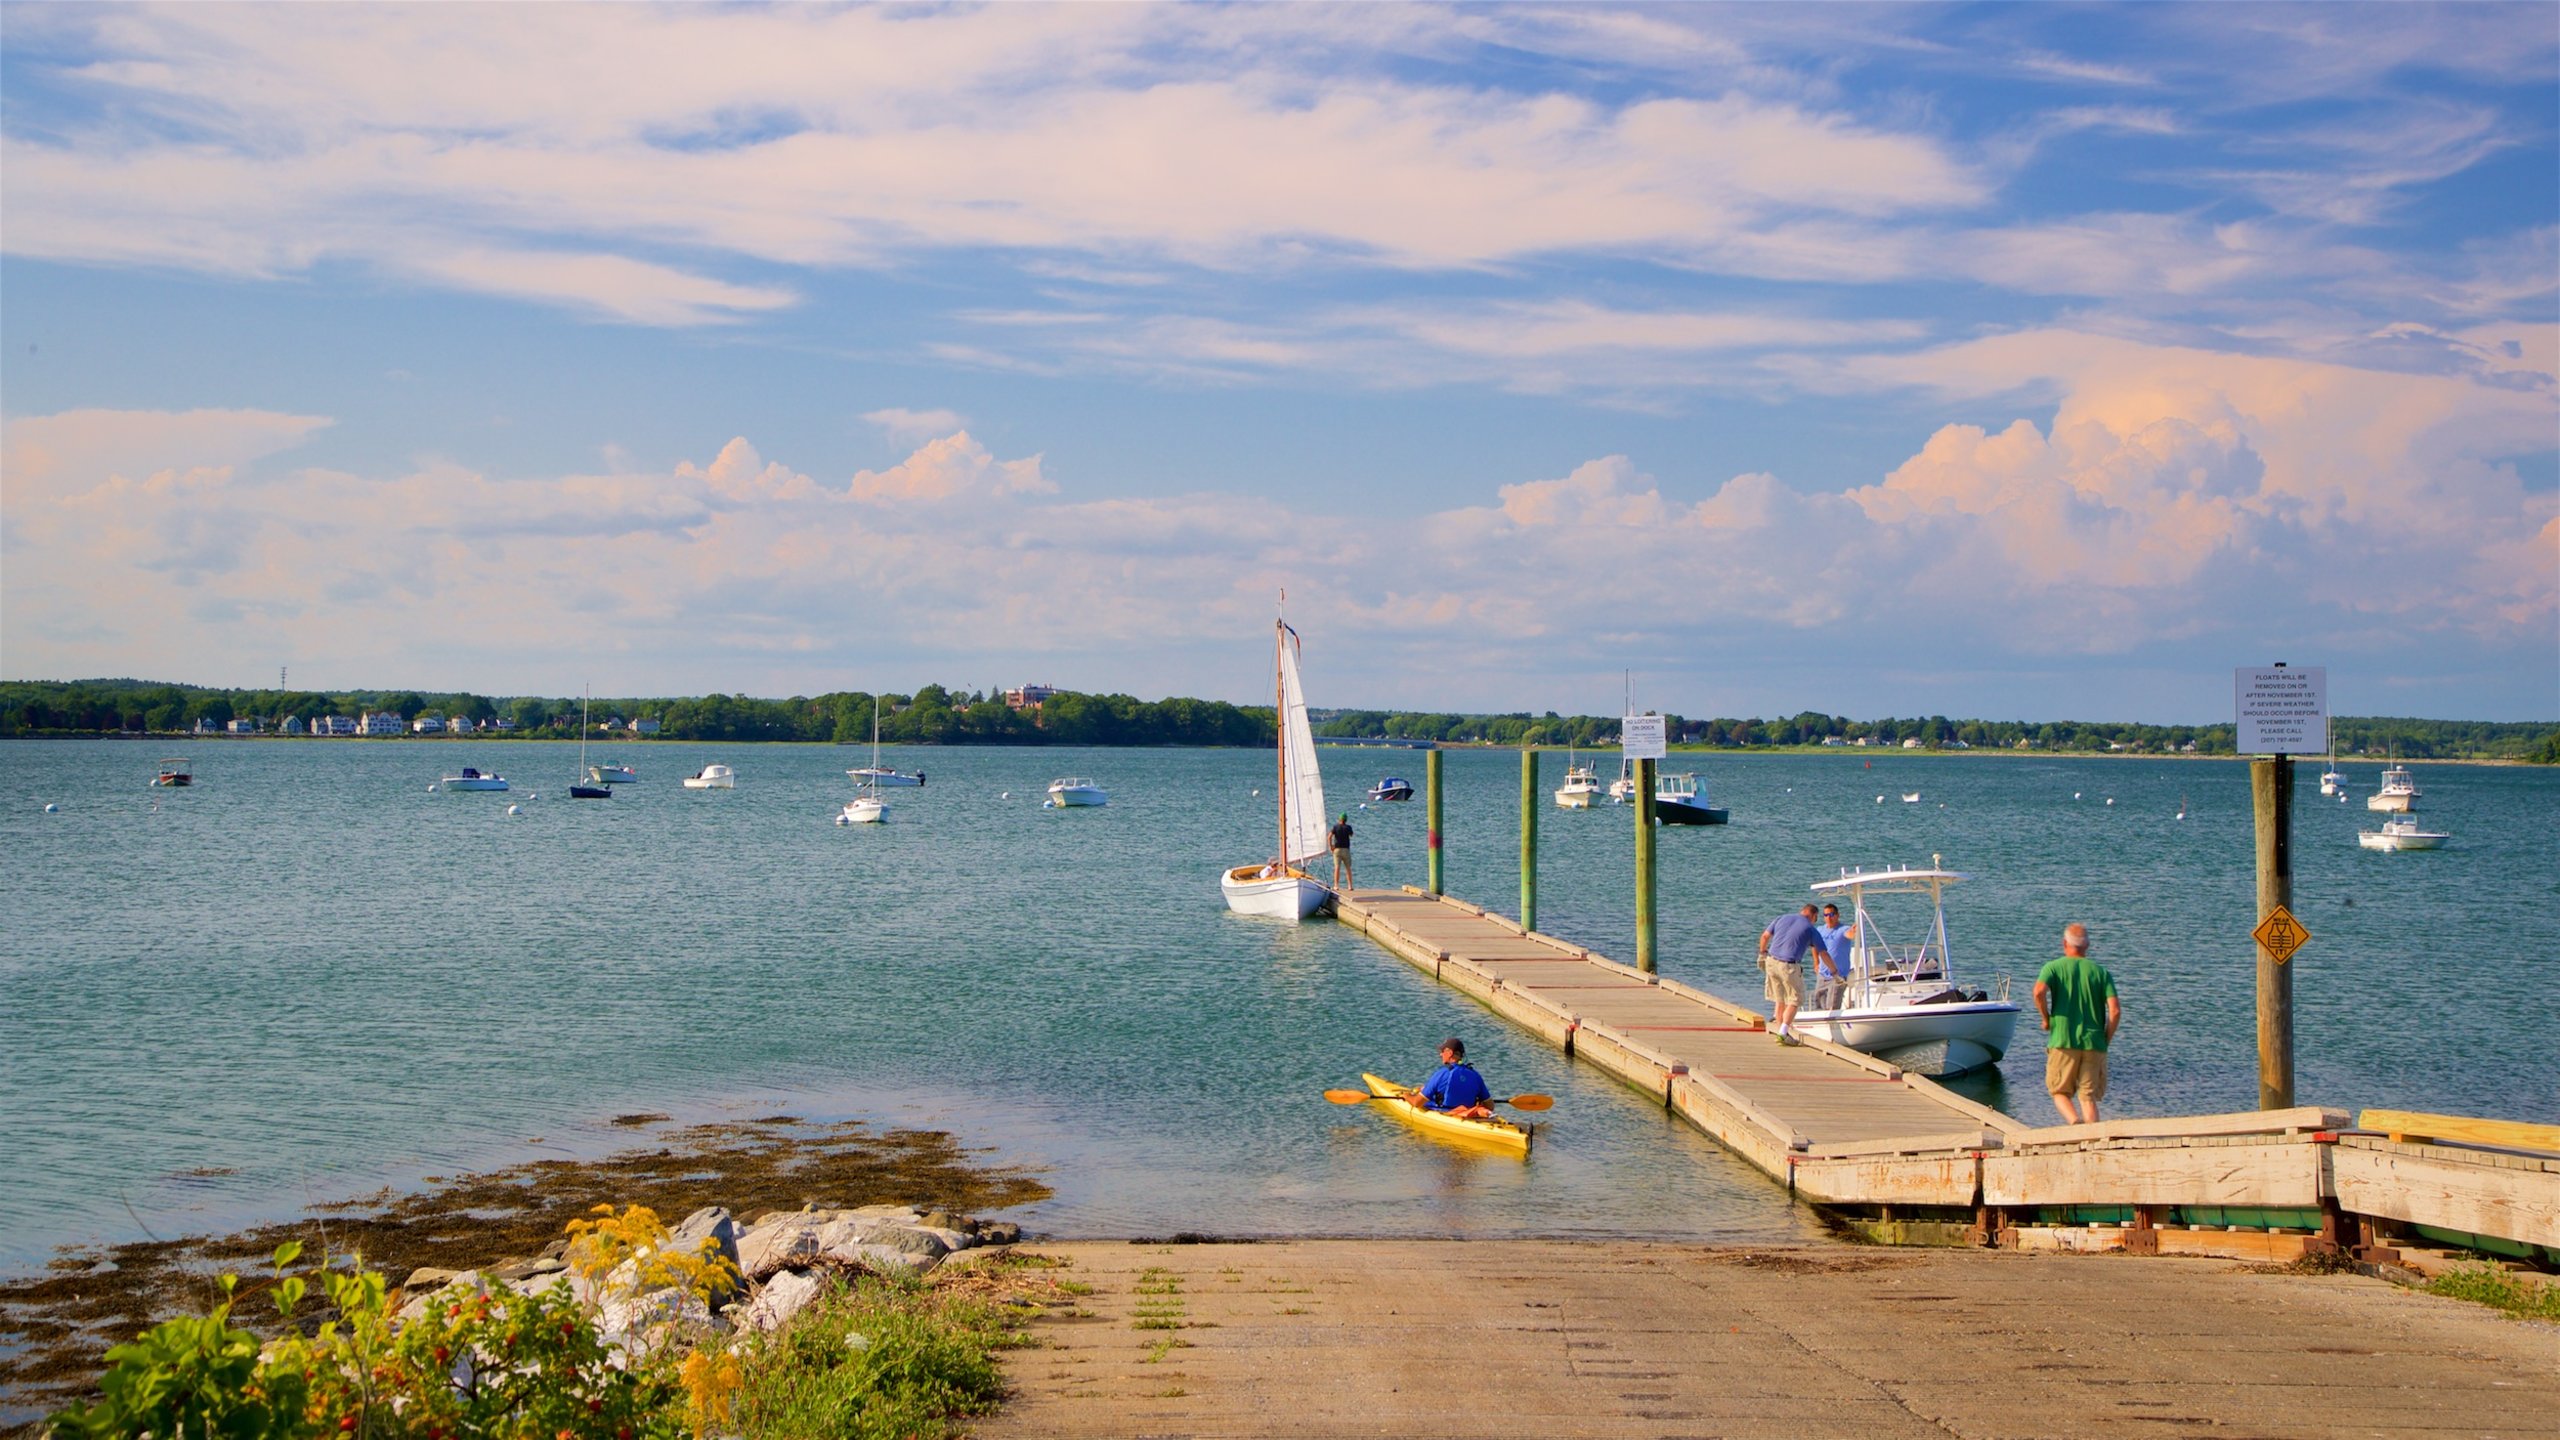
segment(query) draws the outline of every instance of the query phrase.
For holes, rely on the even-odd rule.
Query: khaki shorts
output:
[[[1764,976],[1764,995],[1770,1000],[1790,1005],[1800,1005],[1803,998],[1802,976],[1798,965],[1770,956],[1761,956],[1760,963]]]
[[[2104,1098],[2108,1081],[2106,1052],[2101,1050],[2049,1049],[2046,1070],[2046,1088],[2051,1095],[2059,1096],[2076,1093],[2079,1097],[2093,1102]]]

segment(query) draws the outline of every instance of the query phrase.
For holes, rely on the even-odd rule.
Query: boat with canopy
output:
[[[1921,1076],[1956,1076],[1996,1064],[2009,1046],[2021,1007],[2010,999],[2005,976],[1993,990],[1961,988],[1951,963],[1943,901],[1944,889],[1970,877],[1940,867],[1934,855],[1930,867],[1848,871],[1809,887],[1818,896],[1844,895],[1854,931],[1849,973],[1832,994],[1829,986],[1810,986],[1809,1003],[1795,1015],[1796,1033],[1863,1051]],[[1881,897],[1907,897],[1889,901],[1881,918],[1872,902]]]

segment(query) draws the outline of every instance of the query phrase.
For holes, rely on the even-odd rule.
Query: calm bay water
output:
[[[566,800],[573,749],[528,743],[234,742],[194,746],[195,789],[146,789],[164,744],[72,741],[0,744],[0,1268],[21,1269],[60,1242],[209,1229],[428,1175],[631,1142],[610,1117],[644,1109],[708,1119],[788,1111],[950,1127],[993,1159],[1038,1168],[1059,1193],[1019,1217],[1054,1233],[1619,1235],[1762,1240],[1812,1233],[1771,1185],[1630,1092],[1560,1058],[1329,922],[1290,928],[1226,915],[1214,875],[1268,848],[1270,757],[1223,751],[909,750],[889,762],[932,774],[880,827],[832,827],[853,748],[652,744],[627,753],[644,777],[607,804]],[[1750,998],[1757,929],[1840,865],[1944,862],[1980,877],[1950,893],[1950,928],[1967,978],[2029,981],[2067,920],[2089,922],[2127,997],[2110,1114],[2246,1109],[2255,1103],[2249,808],[2245,767],[2236,763],[1846,755],[1694,758],[1734,824],[1661,837],[1663,971]],[[2559,1118],[2560,771],[2422,766],[2423,815],[2457,837],[2445,852],[2386,856],[2355,848],[2376,766],[2352,764],[2353,803],[2319,798],[2315,762],[2300,769],[2296,908],[2316,938],[2295,962],[2302,1100]],[[1455,1153],[1317,1094],[1368,1069],[1417,1075],[1450,1032],[1464,1034],[1497,1089],[1550,1091],[1560,1101],[1529,1163]],[[1631,957],[1629,814],[1542,811],[1541,928]],[[1516,904],[1517,756],[1507,752],[1448,755],[1448,889],[1509,912]],[[1364,885],[1424,878],[1422,805],[1354,809]],[[1391,769],[1421,780],[1419,754],[1324,751],[1337,810]],[[1981,1097],[2044,1120],[2032,1027]],[[1041,811],[1048,778],[1090,773],[1114,793],[1106,809]],[[427,793],[428,782],[466,762],[510,775],[513,794]],[[714,760],[738,767],[736,791],[684,792],[678,777]]]

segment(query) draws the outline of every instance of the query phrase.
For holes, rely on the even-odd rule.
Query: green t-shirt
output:
[[[2046,988],[2052,1023],[2047,1042],[2050,1049],[2105,1051],[2108,1047],[2106,1019],[2107,1002],[2117,994],[2109,970],[2087,957],[2063,956],[2045,964],[2036,982]]]

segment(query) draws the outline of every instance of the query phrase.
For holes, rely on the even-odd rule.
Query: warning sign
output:
[[[2279,905],[2266,916],[2252,933],[2255,940],[2277,964],[2283,964],[2311,938],[2310,934],[2286,907]]]

